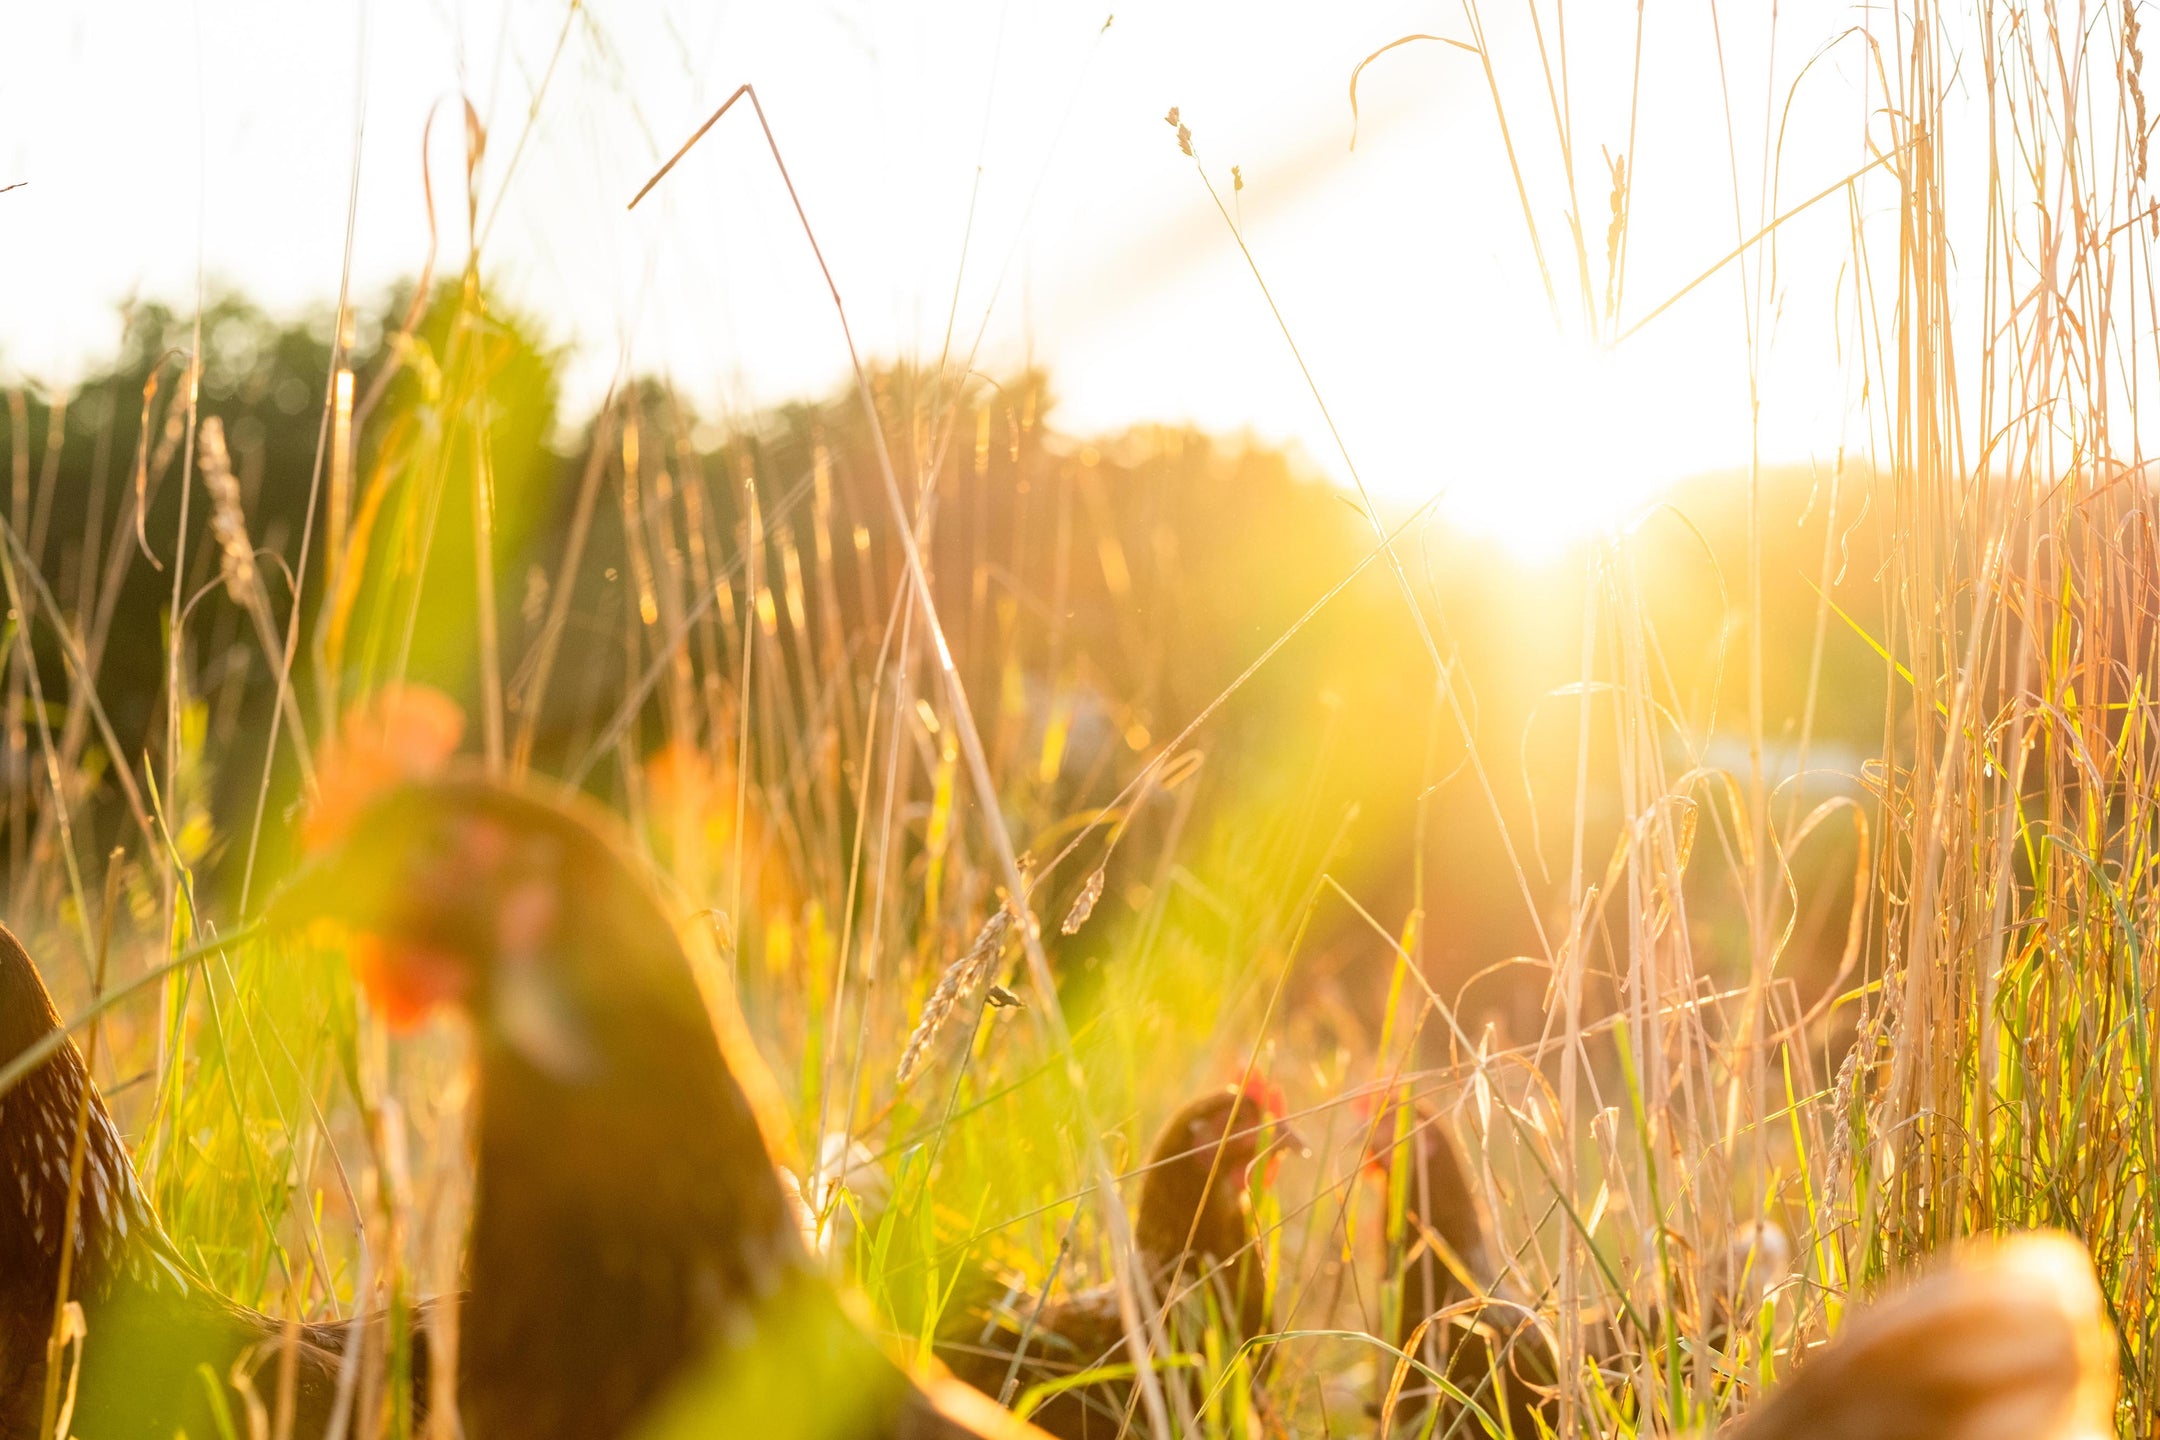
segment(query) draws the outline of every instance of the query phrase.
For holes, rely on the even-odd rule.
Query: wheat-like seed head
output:
[[[257,573],[242,508],[239,487],[233,472],[221,419],[215,415],[205,417],[200,424],[198,447],[203,481],[212,501],[211,527],[219,548],[221,574],[228,593],[235,602],[247,605],[255,592]]]

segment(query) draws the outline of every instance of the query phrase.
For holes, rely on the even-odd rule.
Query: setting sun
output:
[[[1688,450],[1668,443],[1686,422],[1672,411],[1687,399],[1612,353],[1556,342],[1490,354],[1492,377],[1520,377],[1463,397],[1465,417],[1457,426],[1435,425],[1421,450],[1387,454],[1373,469],[1376,502],[1399,510],[1437,495],[1439,515],[1468,534],[1494,540],[1520,560],[1546,561],[1595,532],[1625,523],[1687,470]],[[1420,469],[1429,488],[1419,490]]]

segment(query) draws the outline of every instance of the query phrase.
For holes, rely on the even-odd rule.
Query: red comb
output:
[[[384,791],[402,782],[440,774],[462,739],[465,721],[462,709],[445,693],[424,685],[398,683],[387,686],[347,710],[337,735],[323,748],[318,773],[318,791],[301,831],[306,849],[317,852],[339,841],[366,806]]]
[[[1283,1091],[1257,1071],[1249,1071],[1237,1089],[1245,1100],[1257,1107],[1266,1118],[1279,1119],[1286,1115],[1287,1107]]]

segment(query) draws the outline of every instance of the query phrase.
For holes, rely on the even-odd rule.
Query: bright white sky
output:
[[[1761,447],[1770,460],[1827,459],[1851,426],[1852,386],[1835,356],[1849,217],[1837,197],[1782,231],[1772,287],[1761,248],[1601,360],[1585,345],[1565,175],[1526,0],[1484,0],[1486,33],[1559,302],[1558,324],[1541,283],[1477,58],[1445,44],[1405,45],[1363,76],[1363,132],[1353,154],[1347,84],[1360,57],[1408,31],[1470,37],[1460,4],[964,0],[711,5],[596,0],[573,29],[485,251],[490,279],[575,349],[571,403],[593,402],[618,364],[669,373],[715,412],[830,391],[846,372],[832,310],[748,110],[730,115],[635,214],[624,204],[648,174],[738,82],[755,82],[869,356],[936,359],[959,283],[956,353],[990,317],[978,367],[995,375],[1029,356],[1049,365],[1069,432],[1173,419],[1293,441],[1338,480],[1345,464],[1234,240],[1161,116],[1178,104],[1367,482],[1390,504],[1445,491],[1454,518],[1527,550],[1636,509],[1665,479],[1749,458],[1749,316],[1763,317]],[[432,154],[445,267],[463,262],[461,90],[490,126],[481,211],[491,208],[566,8],[523,0],[77,0],[65,5],[0,3],[0,183],[29,182],[0,200],[0,372],[64,380],[113,344],[116,302],[133,293],[188,302],[197,266],[282,311],[328,300],[339,280],[357,88],[366,118],[352,271],[364,302],[423,261],[422,125],[440,101]],[[1849,40],[1814,68],[1782,114],[1800,67],[1866,12],[1828,0],[1649,0],[1634,139],[1626,106],[1636,5],[1578,0],[1565,10],[1578,194],[1594,283],[1602,292],[1609,182],[1601,151],[1630,152],[1636,187],[1622,323],[1646,313],[1762,222],[1866,162],[1864,51]],[[1767,189],[1765,131],[1783,122],[1782,168]],[[963,275],[960,258],[980,156],[980,187]],[[1543,41],[1559,64],[1552,0]]]

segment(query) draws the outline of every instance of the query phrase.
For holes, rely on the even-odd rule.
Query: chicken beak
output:
[[[1284,1152],[1294,1152],[1301,1156],[1309,1156],[1310,1150],[1302,1136],[1284,1121],[1276,1120],[1270,1123],[1273,1135],[1269,1142],[1256,1153],[1246,1172],[1248,1186],[1254,1184],[1256,1179],[1263,1179],[1271,1185]]]

